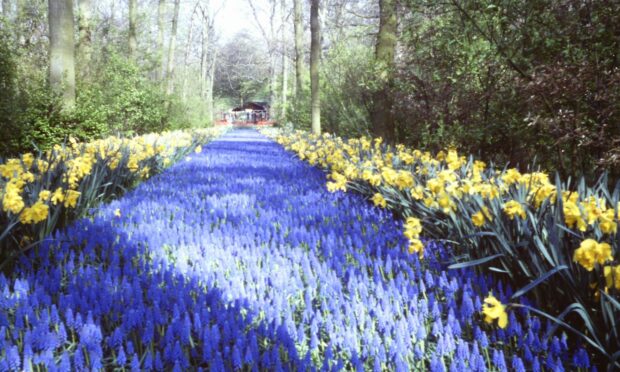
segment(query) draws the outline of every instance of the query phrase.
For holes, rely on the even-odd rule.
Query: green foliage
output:
[[[373,51],[371,47],[358,43],[344,42],[332,47],[321,66],[322,94],[321,106],[322,124],[325,131],[339,134],[345,136],[359,136],[367,133],[370,126],[369,109],[370,87],[378,77],[373,74],[372,55]]]
[[[140,134],[164,129],[166,116],[165,107],[165,98],[159,86],[146,79],[138,66],[134,62],[115,53],[111,53],[100,73],[93,81],[87,81],[80,87],[77,102],[77,114],[86,130],[91,129],[103,134],[113,133]]]
[[[359,43],[353,43],[349,40],[344,40],[330,48],[329,53],[324,56],[321,65],[321,123],[324,131],[345,136],[359,136],[367,133],[370,126],[369,108],[370,93],[377,85],[372,63],[372,47]],[[297,97],[291,97],[291,101],[287,108],[287,114],[285,120],[293,124],[296,129],[310,130],[311,122],[310,93],[307,85]],[[309,73],[305,71],[304,81],[309,81]]]
[[[3,20],[0,18],[0,92],[3,92],[0,95],[0,130],[3,134],[3,140],[0,149],[0,154],[6,152],[15,147],[14,138],[10,134],[15,132],[18,129],[13,125],[14,121],[14,109],[16,98],[16,77],[17,71],[13,48]],[[9,138],[5,138],[5,133],[9,134]]]
[[[298,98],[293,98],[292,104],[288,105],[287,112],[285,123],[287,121],[293,124],[296,129],[310,130],[311,126],[311,117],[310,94],[309,90],[305,89],[300,93]]]
[[[545,168],[559,171],[564,175],[585,175],[592,181],[602,170],[610,170],[614,176],[618,176],[620,132],[620,90],[617,53],[618,46],[619,4],[611,2],[597,2],[590,5],[576,1],[559,2],[548,0],[521,2],[502,0],[443,2],[424,0],[403,1],[405,12],[402,38],[402,63],[398,71],[396,98],[400,141],[421,148],[437,150],[451,142],[466,152],[481,154],[484,158],[526,166],[521,160],[536,157]]]
[[[182,129],[204,127],[212,125],[212,123],[208,121],[206,105],[203,98],[199,96],[194,96],[188,97],[184,102],[181,98],[175,95],[170,98],[170,107],[168,113],[168,121],[167,128],[172,129]]]
[[[49,149],[55,144],[59,144],[69,136],[73,135],[77,138],[90,138],[89,134],[84,132],[71,111],[61,111],[61,103],[59,98],[52,95],[46,86],[44,73],[39,72],[30,74],[27,78],[20,76],[16,79],[19,83],[19,88],[12,100],[13,104],[7,122],[2,125],[11,129],[7,131],[7,138],[0,153],[1,156],[13,155],[23,152]]]
[[[14,155],[24,152],[47,149],[66,140],[70,136],[85,142],[111,134],[131,135],[159,131],[171,128],[186,128],[199,121],[197,117],[189,118],[187,109],[176,96],[170,98],[170,110],[166,109],[167,98],[159,85],[147,79],[135,63],[113,52],[98,71],[93,68],[90,78],[80,81],[75,109],[69,110],[61,110],[60,100],[49,92],[46,80],[46,71],[30,70],[21,72],[15,68],[15,60],[22,58],[11,49],[10,38],[0,38],[0,83],[7,94],[0,97],[0,111],[3,111],[0,123],[6,136],[0,149],[0,156]]]

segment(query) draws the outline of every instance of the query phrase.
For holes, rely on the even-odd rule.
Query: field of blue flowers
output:
[[[441,259],[450,247],[439,242],[427,242],[425,249],[436,252],[423,261],[407,252],[408,240],[402,235],[403,223],[357,194],[327,191],[325,173],[304,163],[253,130],[236,130],[145,182],[119,199],[90,212],[88,216],[53,234],[43,244],[20,258],[10,277],[0,275],[0,371],[27,370],[254,370],[380,370],[400,371],[571,370],[591,368],[586,351],[560,334],[547,337],[550,324],[519,310],[511,311],[505,330],[485,323],[481,315],[483,299],[491,292],[504,303],[513,291],[470,270],[447,270]]]

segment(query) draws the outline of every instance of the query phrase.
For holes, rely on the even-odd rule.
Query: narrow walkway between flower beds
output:
[[[307,165],[252,129],[237,129],[154,178],[53,237],[40,250],[21,261],[16,272],[17,280],[0,278],[0,290],[10,293],[0,305],[10,315],[0,318],[0,346],[9,356],[0,367],[25,368],[25,362],[81,368],[118,367],[164,370],[212,369],[295,370],[319,369],[396,370],[481,370],[544,366],[552,368],[567,362],[565,340],[543,341],[540,321],[530,319],[520,324],[512,317],[506,330],[480,325],[481,300],[491,289],[483,279],[468,271],[444,272],[436,261],[420,262],[417,257],[406,253],[407,240],[402,236],[402,223],[356,194],[326,192],[324,173]],[[524,352],[521,358],[503,354],[499,345],[518,342]],[[426,250],[442,253],[443,246],[430,242]],[[499,298],[509,295],[494,289]]]

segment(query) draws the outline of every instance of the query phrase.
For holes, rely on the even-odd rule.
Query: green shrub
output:
[[[139,134],[163,130],[166,122],[165,103],[165,97],[160,87],[143,76],[138,66],[133,61],[112,52],[98,75],[91,81],[85,82],[78,92],[76,115],[80,120],[84,132],[92,132],[102,134],[120,133],[127,134]]]

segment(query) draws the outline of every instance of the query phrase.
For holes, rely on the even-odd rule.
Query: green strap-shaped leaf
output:
[[[459,269],[471,267],[483,264],[492,260],[499,257],[504,256],[503,252],[498,254],[470,261],[458,263],[453,264],[448,266],[449,269]]]
[[[564,265],[560,265],[551,270],[550,270],[539,277],[537,279],[518,290],[511,296],[512,301],[513,300],[523,295],[559,271],[568,269],[568,266]]]

